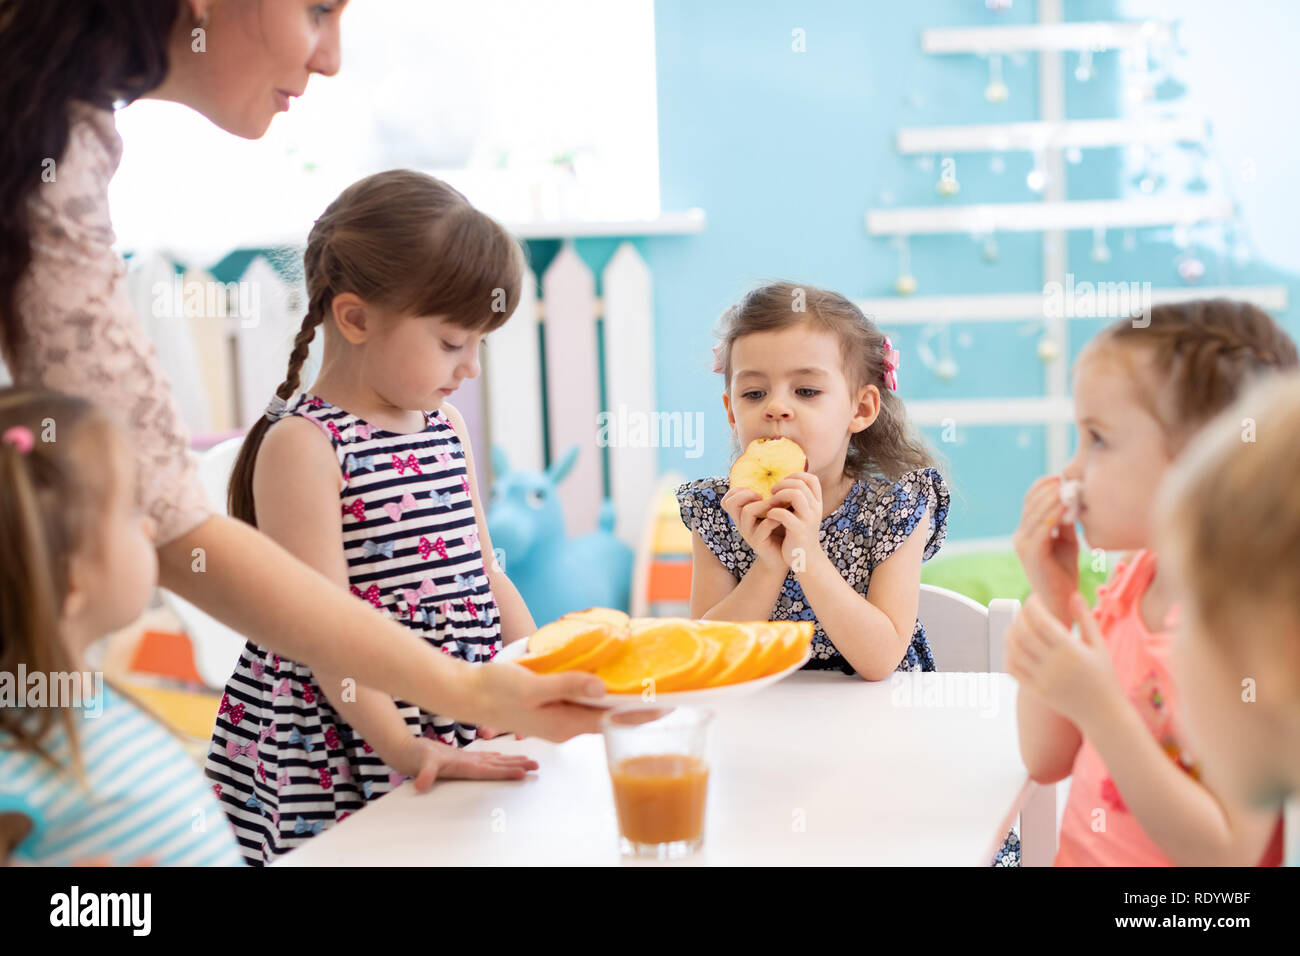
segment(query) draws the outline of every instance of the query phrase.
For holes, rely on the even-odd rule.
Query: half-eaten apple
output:
[[[731,488],[743,487],[753,490],[764,500],[772,496],[772,487],[791,474],[806,470],[807,458],[802,448],[790,438],[757,438],[749,443],[744,453],[735,461],[730,470],[729,479]]]

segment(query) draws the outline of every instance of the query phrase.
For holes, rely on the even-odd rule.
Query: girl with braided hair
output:
[[[1042,477],[1029,488],[1014,543],[1033,590],[1006,636],[1006,667],[1020,683],[1017,705],[1021,753],[1032,778],[1047,784],[1072,775],[1056,865],[1277,865],[1281,855],[1281,822],[1275,809],[1259,810],[1201,780],[1198,758],[1187,747],[1179,689],[1170,670],[1170,651],[1179,608],[1153,548],[1156,489],[1193,437],[1264,372],[1297,368],[1297,346],[1267,314],[1246,303],[1216,300],[1157,306],[1141,318],[1121,320],[1103,330],[1083,351],[1076,364],[1073,397],[1079,447],[1062,476]],[[1079,540],[1073,527],[1076,520],[1093,550],[1130,552],[1100,589],[1093,611],[1078,593]],[[1075,482],[1076,495],[1062,496],[1062,482]]]
[[[230,514],[250,523],[338,585],[448,656],[474,664],[492,660],[504,641],[522,638],[536,629],[527,608],[503,571],[483,558],[491,549],[463,419],[446,397],[479,372],[478,345],[510,317],[520,298],[523,252],[505,230],[445,183],[421,173],[395,169],[368,177],[347,188],[314,224],[304,256],[309,308],[294,344],[285,380],[243,445],[228,487]],[[249,641],[226,687],[205,767],[251,864],[265,864],[410,778],[425,790],[439,777],[520,778],[537,763],[522,757],[458,749],[475,740],[477,728],[358,685],[351,670],[313,668]],[[325,332],[322,370],[311,388],[294,399],[307,350],[319,327]]]

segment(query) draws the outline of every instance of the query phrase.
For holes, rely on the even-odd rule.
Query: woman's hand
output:
[[[431,788],[438,778],[483,780],[522,779],[528,771],[538,769],[538,763],[533,759],[520,755],[509,755],[486,751],[470,751],[422,737],[412,736],[396,761],[391,764],[396,770],[413,779],[416,791],[423,792]]]
[[[599,733],[604,710],[573,703],[576,698],[601,698],[605,692],[604,681],[591,674],[574,672],[538,675],[514,663],[495,662],[486,664],[467,665],[464,676],[468,694],[465,709],[467,720],[477,726],[506,727],[520,736],[533,736],[556,742],[564,741],[581,733]]]
[[[1057,619],[1064,622],[1070,621],[1069,596],[1077,591],[1079,579],[1079,544],[1073,524],[1061,524],[1066,509],[1060,500],[1060,476],[1050,475],[1039,479],[1031,486],[1024,499],[1021,521],[1013,535],[1013,545],[1033,591]]]
[[[799,472],[788,476],[773,486],[766,519],[777,522],[783,528],[779,538],[782,558],[786,566],[801,570],[806,569],[809,558],[821,551],[820,537],[823,503],[819,479],[811,473]]]
[[[1085,733],[1094,716],[1124,696],[1100,630],[1085,600],[1076,592],[1067,601],[1069,612],[1079,628],[1080,639],[1076,640],[1068,629],[1050,612],[1037,594],[1031,594],[1017,614],[1005,636],[1005,657],[1008,673],[1051,708],[1070,720]]]
[[[762,499],[759,494],[750,488],[731,488],[721,499],[721,507],[732,519],[745,542],[753,549],[757,561],[772,569],[786,569],[788,565],[783,556],[781,523],[766,516],[774,503],[772,499]]]

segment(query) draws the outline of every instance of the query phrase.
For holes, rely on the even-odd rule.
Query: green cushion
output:
[[[1009,598],[1024,601],[1030,590],[1028,582],[1014,551],[973,552],[937,557],[922,566],[921,581],[966,595],[986,606],[995,598]],[[1080,554],[1080,591],[1090,605],[1095,603],[1097,586],[1106,580],[1106,572],[1092,569],[1092,558],[1090,554]]]

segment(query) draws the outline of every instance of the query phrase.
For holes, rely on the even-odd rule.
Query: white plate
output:
[[[740,683],[702,689],[658,694],[651,700],[644,700],[640,694],[607,694],[600,698],[580,698],[579,702],[590,706],[603,708],[636,707],[644,704],[667,705],[696,705],[719,702],[732,698],[743,697],[781,680],[803,667],[811,655],[811,644],[802,659],[797,663],[775,673]],[[522,639],[504,647],[494,660],[512,663],[527,652],[527,639]]]

